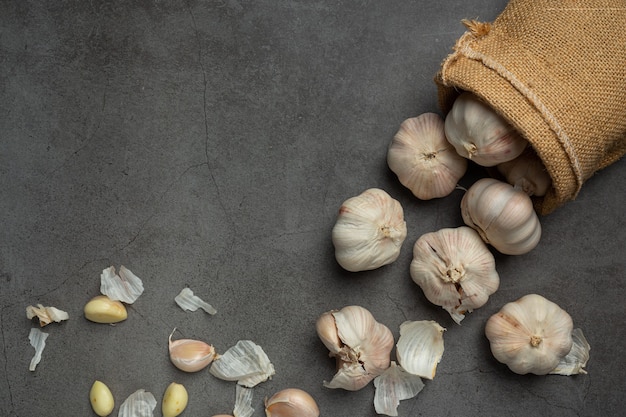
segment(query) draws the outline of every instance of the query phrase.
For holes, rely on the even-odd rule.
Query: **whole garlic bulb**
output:
[[[320,413],[317,404],[312,396],[304,390],[296,388],[287,388],[276,393],[269,398],[265,400],[265,412],[267,417],[318,417]]]
[[[478,233],[470,227],[463,226],[456,228],[447,228],[422,235],[416,242],[413,249],[413,259],[410,265],[410,274],[414,282],[421,287],[426,297],[431,303],[443,307],[458,324],[462,321],[466,313],[484,305],[488,299],[498,288],[500,279],[495,267],[495,259]]]
[[[527,253],[537,246],[541,236],[541,226],[530,197],[523,191],[515,188],[511,185],[493,178],[482,178],[474,183],[468,190],[461,201],[461,213],[465,224],[476,230],[486,243],[490,244],[501,253],[511,255],[519,255]]]
[[[337,219],[332,231],[332,239],[335,249],[335,256],[337,261],[344,269],[353,272],[375,269],[393,262],[399,255],[401,247],[407,235],[407,230],[402,207],[399,202],[380,189],[376,188],[371,188],[359,195],[348,199],[340,207]]]
[[[509,184],[521,189],[530,196],[544,196],[552,184],[551,178],[541,160],[535,152],[529,148],[515,159],[497,165],[497,169],[506,179]]]
[[[358,306],[347,306],[339,310],[332,310],[321,315],[316,322],[316,330],[320,339],[329,350],[329,355],[336,358],[337,372],[330,382],[324,382],[324,386],[328,388],[340,388],[351,391],[355,391],[364,387],[377,376],[383,373],[390,365],[390,355],[393,348],[394,340],[392,332],[384,325],[376,321],[372,314],[365,308]]]
[[[556,304],[537,294],[530,294],[503,306],[501,310],[488,319],[485,329],[486,336],[489,340],[492,353],[498,361],[505,364],[514,372],[520,374],[532,373],[539,375],[548,374],[557,367],[559,361],[569,353],[573,345],[572,336],[573,323],[570,315]]]
[[[508,122],[474,94],[468,92],[464,92],[456,98],[450,111],[445,119],[445,132],[447,139],[461,156],[468,158],[480,165],[490,167],[513,159],[520,155],[529,144]]]
[[[460,156],[446,139],[443,119],[436,113],[425,113],[416,117],[410,118],[402,122],[398,131],[393,138],[388,149],[387,162],[391,170],[397,175],[400,182],[406,187],[418,198],[425,200],[447,196],[455,189],[458,181],[465,173],[467,169],[467,159]]]

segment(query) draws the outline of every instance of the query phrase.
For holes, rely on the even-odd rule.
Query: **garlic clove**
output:
[[[186,372],[196,372],[205,368],[218,356],[213,346],[201,341],[189,339],[181,339],[172,341],[172,336],[176,328],[169,336],[169,354],[171,362],[179,369]]]
[[[260,383],[265,381],[275,374],[275,370],[273,365],[262,348],[251,341],[247,340],[241,340],[234,346],[230,348],[222,355],[216,358],[211,365],[209,372],[217,378],[228,381],[237,381],[239,384],[249,388],[253,387]]]
[[[112,300],[104,295],[93,297],[85,306],[84,311],[85,318],[93,322],[110,324],[120,322],[127,319],[127,311],[124,305],[120,301]]]
[[[496,167],[499,173],[503,175],[508,183],[521,190],[530,196],[544,196],[552,185],[552,180],[541,160],[531,147],[527,150],[513,160],[498,164]]]
[[[182,413],[188,404],[188,393],[185,387],[181,384],[173,382],[166,388],[162,402],[162,411],[163,417],[176,417]]]
[[[409,373],[392,361],[390,366],[385,372],[374,379],[375,393],[374,402],[376,413],[391,416],[398,416],[397,408],[401,400],[413,398],[424,388],[424,384],[419,376]]]
[[[271,396],[270,398],[265,400],[265,412],[267,417],[318,417],[320,413],[317,404],[312,396],[305,391],[297,388],[288,388],[280,391]]]
[[[495,265],[495,259],[478,233],[470,227],[463,226],[456,228],[447,228],[422,235],[416,242],[413,249],[413,259],[410,265],[410,274],[414,282],[420,286],[428,300],[434,304],[443,307],[458,324],[462,321],[466,313],[484,305],[487,301],[489,296],[498,289],[500,280]]]
[[[407,321],[401,324],[400,329],[400,337],[396,346],[396,356],[401,367],[409,373],[428,379],[433,379],[436,373],[436,368],[442,357],[444,350],[443,332],[447,330],[434,321],[425,321]]]
[[[153,411],[156,408],[157,402],[153,394],[142,389],[139,389],[129,396],[121,405],[118,413],[118,417],[154,417]]]
[[[444,121],[437,113],[426,113],[403,121],[389,146],[387,154],[387,162],[390,169],[397,175],[400,182],[406,187],[418,198],[425,200],[447,196],[454,190],[459,179],[465,174],[468,164],[466,159],[459,155],[451,144],[447,141],[444,130]]]
[[[37,328],[31,328],[29,335],[29,339],[31,346],[35,348],[35,353],[30,363],[29,367],[29,371],[35,371],[36,367],[40,362],[42,357],[42,353],[46,345],[45,341],[48,338],[49,334],[44,332]]]
[[[175,298],[175,302],[184,310],[195,311],[199,308],[203,309],[207,313],[213,315],[217,313],[217,310],[212,306],[204,301],[193,293],[192,289],[185,287]]]
[[[343,344],[339,337],[334,315],[333,317],[333,313],[339,310],[334,310],[323,313],[316,321],[316,330],[320,339],[330,352],[331,354],[335,354],[339,353]]]
[[[104,269],[101,275],[101,283],[100,292],[113,300],[121,301],[128,304],[133,304],[144,291],[142,280],[125,267],[121,266],[118,275],[113,265],[111,267]]]
[[[110,390],[103,382],[96,380],[93,384],[90,390],[89,396],[91,405],[93,410],[98,416],[103,417],[110,415],[114,407],[114,398]]]
[[[40,326],[43,327],[53,322],[58,322],[68,320],[69,316],[67,312],[61,310],[51,306],[45,307],[41,304],[37,304],[37,306],[27,306],[26,311],[26,315],[29,320],[35,317],[39,318]]]
[[[351,272],[370,270],[392,263],[399,256],[401,247],[407,235],[407,230],[402,207],[399,202],[381,189],[371,188],[356,196],[348,199],[341,205],[336,222],[332,230],[332,241],[335,248],[335,257],[340,266]]]
[[[572,347],[567,355],[560,360],[556,368],[549,372],[552,374],[556,374],[568,376],[579,374],[586,374],[587,372],[583,369],[586,365],[589,357],[590,346],[585,337],[581,329],[577,328],[572,331]]]

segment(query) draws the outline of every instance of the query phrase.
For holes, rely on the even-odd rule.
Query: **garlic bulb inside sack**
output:
[[[468,92],[464,92],[456,98],[450,111],[445,118],[445,132],[447,139],[454,147],[458,154],[473,161],[482,166],[489,167],[514,159],[521,154],[529,143],[508,122],[474,94]]]
[[[509,255],[521,255],[529,252],[538,245],[541,235],[541,226],[530,197],[523,191],[515,188],[511,185],[493,178],[482,178],[474,183],[468,190],[461,200],[461,212],[464,223],[478,232],[485,242],[491,245],[501,253]]]
[[[496,270],[494,257],[478,233],[470,227],[462,226],[457,228],[448,228],[422,235],[416,242],[413,249],[413,259],[410,265],[410,274],[414,282],[421,287],[427,299],[432,303],[442,307],[448,312],[455,322],[460,324],[466,313],[484,305],[488,299],[498,288],[500,280]]]
[[[513,302],[505,304],[500,311],[489,318],[485,328],[485,333],[490,343],[491,350],[495,358],[500,362],[505,364],[514,372],[518,374],[531,374],[544,375],[550,373],[560,373],[564,375],[570,375],[574,373],[583,373],[582,368],[587,362],[589,347],[579,329],[577,334],[578,344],[574,344],[572,335],[573,323],[570,315],[556,304],[537,294],[529,294]],[[568,357],[574,346],[584,352],[575,352]],[[564,372],[559,367],[565,368],[569,361],[568,371]],[[572,364],[581,360],[576,366]]]
[[[402,207],[399,202],[381,189],[371,188],[359,195],[348,199],[341,205],[336,222],[332,230],[332,239],[335,249],[335,257],[340,266],[351,272],[370,270],[392,263],[399,256],[401,247],[407,235],[407,230]]]
[[[332,310],[321,315],[316,322],[316,330],[320,339],[329,350],[329,356],[336,358],[337,372],[330,382],[324,382],[324,386],[328,388],[340,388],[351,391],[355,391],[364,387],[377,376],[383,373],[390,365],[390,356],[394,343],[393,333],[386,326],[376,321],[372,314],[365,308],[358,306],[347,306],[339,310]]]
[[[388,166],[397,176],[400,182],[406,187],[418,198],[425,200],[447,196],[455,189],[458,181],[465,173],[468,165],[467,160],[458,154],[450,143],[446,139],[443,120],[437,113],[426,113],[403,121],[398,131],[393,138],[388,149],[387,158]]]
[[[499,164],[495,168],[503,175],[508,183],[524,191],[530,196],[544,196],[551,186],[552,182],[551,178],[541,160],[531,147],[529,148],[516,158],[510,161]]]

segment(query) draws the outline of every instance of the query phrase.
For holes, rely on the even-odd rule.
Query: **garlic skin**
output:
[[[31,328],[29,335],[29,341],[31,346],[35,349],[35,353],[31,360],[29,367],[29,371],[35,371],[36,367],[40,362],[42,358],[42,353],[45,348],[46,344],[46,339],[48,338],[49,334],[42,331],[38,328]]]
[[[410,274],[413,280],[423,291],[426,297],[430,302],[443,308],[447,311],[456,323],[460,324],[466,313],[482,306],[486,303],[490,295],[498,289],[500,280],[495,265],[495,259],[478,233],[470,227],[463,226],[456,228],[447,228],[422,235],[416,242],[413,249],[413,259],[410,265]]]
[[[148,392],[143,389],[139,389],[129,396],[121,405],[118,413],[118,417],[152,417],[154,416],[153,412],[156,407],[157,403],[156,399],[152,393]]]
[[[398,131],[393,138],[387,151],[387,162],[389,167],[397,176],[400,182],[406,187],[418,198],[424,200],[443,197],[449,195],[455,188],[459,179],[465,174],[468,165],[467,160],[458,154],[450,143],[446,139],[443,119],[436,113],[425,113],[416,117],[407,119],[402,122]]]
[[[569,376],[579,374],[588,374],[583,368],[586,366],[589,356],[590,346],[585,337],[581,329],[577,328],[572,331],[572,338],[573,342],[572,347],[569,353],[559,361],[559,364],[554,369],[550,371],[550,374],[555,374]]]
[[[447,139],[454,147],[459,155],[469,159],[482,166],[489,167],[514,159],[521,154],[528,145],[527,141],[503,118],[474,94],[468,92],[464,92],[456,98],[450,111],[445,119],[445,132]]]
[[[338,371],[330,382],[324,382],[324,386],[328,388],[340,388],[351,391],[359,390],[387,369],[390,365],[390,356],[394,341],[393,334],[386,326],[376,321],[372,314],[365,308],[358,306],[347,306],[339,310],[332,310],[321,315],[316,322],[316,330],[320,339],[329,350],[329,357],[335,357]]]
[[[496,167],[499,173],[503,175],[508,183],[522,190],[530,196],[544,196],[552,185],[552,180],[541,160],[531,147],[513,160],[499,164]]]
[[[570,351],[573,345],[572,334],[573,323],[570,315],[554,303],[537,294],[530,294],[520,298],[516,301],[505,304],[500,311],[489,318],[485,328],[485,333],[490,343],[491,350],[495,358],[500,362],[505,364],[515,373],[524,375],[530,373],[538,375],[549,374]]]
[[[425,386],[420,377],[409,373],[392,361],[390,366],[385,372],[374,379],[375,391],[374,405],[377,414],[384,414],[390,416],[398,416],[397,408],[401,400],[409,399],[415,397]]]
[[[207,367],[218,355],[213,346],[201,341],[189,339],[181,339],[172,341],[172,336],[176,329],[170,334],[168,341],[169,349],[169,356],[172,363],[179,369],[186,372],[197,372]]]
[[[37,317],[40,323],[40,326],[43,327],[53,322],[60,322],[69,319],[69,314],[64,311],[51,306],[44,306],[41,304],[37,304],[37,306],[27,306],[26,311],[26,315],[29,320],[35,317]]]
[[[348,199],[341,205],[336,222],[332,230],[332,241],[335,248],[335,257],[340,266],[347,270],[352,272],[372,270],[391,263],[399,256],[401,247],[407,235],[407,230],[402,207],[398,201],[394,199],[381,189],[371,188],[359,195]]]
[[[249,340],[239,340],[236,345],[230,348],[223,354],[215,358],[209,370],[212,375],[220,379],[228,381],[237,381],[238,384],[248,388],[252,388],[258,384],[271,378],[275,373],[275,368],[264,351],[260,346]]]
[[[509,255],[521,255],[529,252],[538,245],[541,235],[541,226],[530,197],[523,191],[515,188],[511,185],[493,178],[482,178],[474,183],[468,190],[461,200],[461,214],[466,225],[471,227],[477,231],[486,243],[490,244],[501,253]]]
[[[265,412],[267,417],[318,417],[320,412],[317,404],[311,395],[305,391],[297,388],[288,388],[280,391],[271,396],[270,398],[265,400]]]
[[[401,324],[400,329],[400,336],[396,348],[396,354],[398,362],[403,369],[412,374],[431,380],[435,377],[437,366],[443,356],[444,350],[443,334],[446,329],[441,326],[436,322],[431,320],[424,320],[420,321],[407,321]]]

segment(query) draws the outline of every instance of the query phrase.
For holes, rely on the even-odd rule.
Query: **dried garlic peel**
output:
[[[200,298],[196,296],[190,288],[186,287],[175,297],[175,301],[183,310],[190,311],[195,311],[199,308],[203,309],[207,313],[213,315],[217,313],[217,310],[207,303]]]
[[[154,417],[153,411],[156,408],[157,402],[153,394],[142,389],[140,389],[131,394],[122,404],[119,410],[118,417]]]
[[[222,355],[213,361],[209,372],[217,378],[228,381],[236,381],[245,387],[251,388],[260,383],[265,381],[275,374],[275,370],[273,365],[261,347],[248,340],[241,340],[234,346],[230,348]]]
[[[377,414],[384,414],[390,416],[398,416],[397,408],[401,400],[409,399],[415,397],[425,386],[420,377],[409,373],[392,361],[390,366],[385,372],[374,379],[375,393],[374,403]]]
[[[253,393],[252,389],[244,387],[240,385],[236,385],[236,397],[235,404],[233,412],[234,417],[252,417],[254,410],[251,405],[252,403]]]
[[[44,332],[37,328],[32,328],[29,335],[29,339],[30,343],[35,349],[35,353],[30,363],[29,370],[34,371],[41,360],[41,356],[46,344],[45,342],[49,335],[49,334]]]
[[[26,308],[26,315],[29,320],[35,317],[39,319],[41,328],[53,322],[58,322],[70,319],[69,318],[69,314],[66,312],[61,310],[54,307],[45,307],[41,304],[37,304],[36,307],[31,305]]]
[[[144,290],[143,284],[141,279],[135,275],[129,270],[123,266],[120,267],[119,275],[116,273],[115,268],[112,266],[103,270],[101,276],[101,285],[100,290],[102,294],[107,296],[113,300],[121,301],[128,304],[134,303],[143,292]]]

